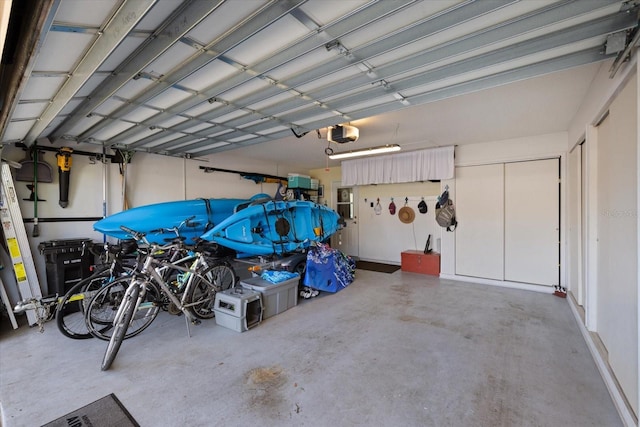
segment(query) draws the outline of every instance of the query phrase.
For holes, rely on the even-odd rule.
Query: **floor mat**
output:
[[[400,266],[381,263],[372,262],[364,261],[356,261],[356,268],[359,269],[379,272],[388,273],[392,273],[400,269]]]
[[[139,425],[127,410],[113,393],[108,395],[46,424],[41,427],[57,427],[80,426],[107,427],[111,427],[115,426],[122,427],[139,427]]]

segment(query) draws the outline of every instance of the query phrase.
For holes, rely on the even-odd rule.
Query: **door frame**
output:
[[[331,206],[338,213],[338,197],[337,193],[338,189],[345,188],[351,189],[352,198],[351,203],[353,210],[353,219],[346,220],[346,225],[336,232],[331,239],[331,246],[342,251],[347,255],[357,259],[359,255],[359,235],[358,212],[358,186],[346,186],[341,184],[341,181],[332,181],[331,186]],[[352,241],[352,245],[345,244]]]

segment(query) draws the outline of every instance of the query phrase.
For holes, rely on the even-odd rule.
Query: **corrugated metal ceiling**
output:
[[[538,1],[356,0],[210,0],[51,0],[41,3],[32,55],[18,69],[22,79],[14,79],[14,97],[4,101],[1,133],[3,144],[19,142],[29,145],[42,138],[66,145],[70,141],[177,156],[194,157],[266,142],[388,112],[615,57],[635,35],[638,23],[637,2],[614,0]]]

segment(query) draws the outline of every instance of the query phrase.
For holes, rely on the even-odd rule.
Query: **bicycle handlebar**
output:
[[[194,215],[182,221],[179,225],[172,227],[168,228],[162,227],[149,231],[149,233],[154,234],[158,234],[166,232],[171,232],[175,233],[178,238],[183,238],[180,235],[180,230],[184,227],[195,227],[200,223],[196,223],[190,222],[197,217]]]
[[[138,232],[130,228],[123,225],[122,224],[119,228],[127,233],[128,233],[136,240],[142,240],[146,242],[144,243],[148,243],[145,237],[145,233]]]
[[[175,246],[182,244],[182,240],[178,240],[174,239],[170,242],[164,245],[160,244],[154,243],[149,242],[146,237],[146,233],[139,232],[125,226],[120,226],[121,230],[122,230],[131,235],[132,235],[135,240],[140,240],[147,244],[152,250],[147,254],[151,254],[157,250],[167,250]]]

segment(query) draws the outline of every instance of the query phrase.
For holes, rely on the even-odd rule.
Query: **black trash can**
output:
[[[68,239],[54,240],[41,242],[38,246],[39,252],[45,256],[45,263],[47,280],[48,294],[52,295],[57,294],[60,296],[64,295],[74,284],[87,277],[91,274],[91,267],[95,262],[94,257],[88,248],[92,245],[92,239],[87,239],[80,238],[76,239]]]

